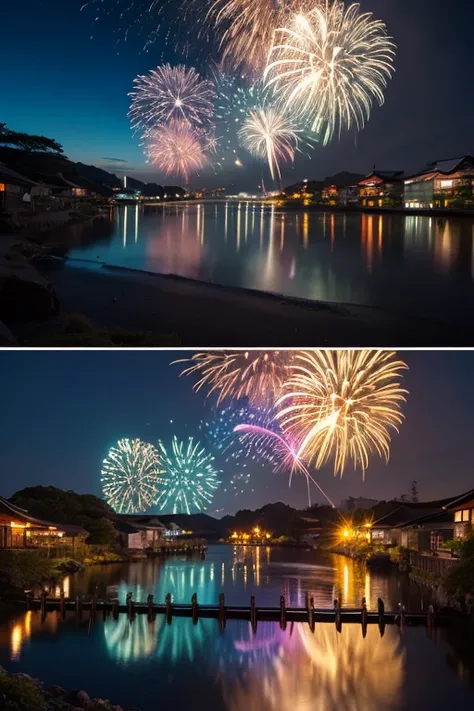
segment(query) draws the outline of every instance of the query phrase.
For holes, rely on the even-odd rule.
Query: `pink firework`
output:
[[[281,459],[275,468],[275,472],[281,472],[289,469],[289,484],[291,485],[292,478],[295,473],[300,473],[304,475],[306,479],[308,494],[308,503],[311,507],[311,502],[309,484],[310,481],[314,484],[334,509],[334,504],[321,487],[311,475],[308,470],[304,462],[299,455],[298,448],[295,443],[273,431],[256,425],[241,424],[234,427],[234,432],[238,432],[242,434],[246,434],[260,441],[265,437],[274,442],[276,452]]]
[[[197,172],[207,164],[208,160],[205,154],[201,134],[187,122],[174,119],[165,125],[161,125],[150,131],[147,141],[147,148],[146,153],[149,161],[168,175],[174,175],[181,176],[187,182],[191,173]]]

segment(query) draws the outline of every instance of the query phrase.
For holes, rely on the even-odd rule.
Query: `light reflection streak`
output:
[[[139,242],[138,241],[138,224],[139,210],[138,205],[136,205],[135,210],[135,243]]]
[[[127,245],[127,231],[128,211],[128,206],[124,206],[124,213],[123,234],[123,248],[125,249]]]

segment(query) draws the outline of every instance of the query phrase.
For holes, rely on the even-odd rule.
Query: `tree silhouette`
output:
[[[419,502],[419,494],[418,485],[416,480],[412,481],[410,492],[411,490],[411,500],[414,504]]]
[[[28,152],[42,152],[59,154],[63,154],[63,147],[54,139],[39,135],[32,135],[25,133],[13,131],[7,127],[6,123],[0,123],[0,145],[16,148]]]

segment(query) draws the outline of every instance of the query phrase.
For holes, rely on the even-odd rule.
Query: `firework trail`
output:
[[[172,363],[193,363],[190,367],[184,369],[180,375],[190,375],[199,374],[200,380],[194,385],[193,389],[196,393],[204,387],[208,388],[208,397],[213,393],[217,394],[217,405],[227,398],[236,400],[246,397],[251,405],[270,404],[278,397],[283,383],[288,376],[288,367],[294,356],[294,351],[256,351],[212,352],[194,354],[191,359],[178,360]]]
[[[221,482],[217,478],[218,472],[213,465],[214,457],[203,449],[199,442],[194,443],[193,437],[189,438],[187,444],[173,436],[170,453],[160,440],[158,448],[162,473],[159,480],[158,493],[156,503],[162,511],[171,507],[173,513],[189,513],[205,510],[211,503],[215,492]]]
[[[278,455],[280,460],[274,472],[290,470],[289,483],[291,487],[292,478],[295,473],[301,473],[306,477],[308,496],[308,504],[311,508],[311,499],[310,495],[309,480],[313,483],[323,495],[333,508],[335,508],[334,504],[321,487],[310,474],[302,459],[297,447],[282,436],[268,429],[254,425],[240,424],[235,427],[234,431],[248,434],[252,437],[259,439],[273,439],[275,443],[275,450]]]
[[[104,497],[110,506],[119,513],[130,513],[146,511],[154,502],[157,482],[161,471],[155,446],[137,439],[121,439],[110,449],[102,467],[101,478],[102,489]]]
[[[273,180],[281,180],[280,162],[293,161],[298,142],[298,130],[293,122],[273,108],[267,108],[250,111],[238,134],[243,146],[254,156],[267,161],[269,166],[270,172]]]
[[[208,161],[204,151],[203,138],[201,133],[192,127],[188,122],[172,119],[169,124],[159,126],[151,130],[147,138],[146,154],[150,162],[168,175],[176,175],[182,177],[187,184],[191,173],[195,173],[204,167]]]
[[[391,430],[397,431],[404,418],[400,409],[408,392],[400,387],[401,371],[407,367],[403,361],[395,359],[396,354],[389,351],[341,351],[315,350],[296,352],[289,377],[282,387],[282,394],[277,404],[279,410],[276,416],[281,422],[282,430],[298,441],[298,454],[319,468],[330,460],[334,459],[334,473],[342,474],[349,460],[353,462],[354,469],[361,467],[363,474],[368,467],[370,454],[374,452],[388,461],[390,453]]]
[[[259,76],[265,67],[266,60],[274,39],[275,30],[285,23],[290,14],[298,11],[308,6],[310,0],[212,0],[208,15],[213,22],[219,36],[223,63],[229,65],[234,70],[254,76]]]
[[[151,71],[146,75],[140,75],[134,79],[134,90],[128,95],[132,98],[129,113],[132,129],[143,136],[148,134],[150,130],[161,124],[174,120],[187,122],[194,127],[203,127],[207,129],[212,126],[212,122],[214,110],[215,92],[212,82],[206,80],[202,80],[194,68],[187,68],[183,65],[173,66],[166,64]]]
[[[267,85],[273,88],[277,100],[286,111],[305,121],[311,130],[321,135],[323,143],[327,144],[336,131],[354,126],[360,131],[369,118],[374,100],[381,106],[384,101],[383,92],[394,71],[395,44],[387,34],[384,22],[372,19],[372,13],[361,13],[359,4],[353,4],[348,7],[340,0],[317,2],[309,11],[293,15],[291,21],[277,29],[264,74]]]

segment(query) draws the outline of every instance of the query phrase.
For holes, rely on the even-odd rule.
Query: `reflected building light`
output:
[[[280,229],[280,251],[282,251],[284,246],[285,232],[285,217],[286,216],[282,215]]]
[[[138,222],[139,210],[138,205],[136,205],[135,210],[135,243],[137,243],[138,239]]]
[[[249,204],[247,201],[246,205],[245,218],[245,228],[244,241],[247,242],[248,232],[249,211]]]
[[[371,579],[370,572],[367,570],[365,574],[365,578],[364,595],[366,602],[367,608],[370,609],[371,607]]]
[[[348,563],[344,564],[343,575],[343,594],[342,605],[346,605],[348,603],[349,591],[349,569],[347,564]]]
[[[334,249],[335,239],[335,217],[334,213],[331,213],[330,218],[330,233],[331,251],[335,250]]]
[[[261,565],[260,556],[260,546],[257,546],[256,550],[255,551],[256,555],[255,564],[255,583],[257,587],[260,586],[260,569]]]
[[[225,580],[225,565],[223,562],[221,565],[221,586],[224,586]]]
[[[127,231],[128,211],[128,206],[124,206],[124,214],[123,235],[123,248],[125,249],[127,245]]]
[[[289,275],[289,277],[292,281],[295,278],[296,274],[296,259],[294,255],[292,258]]]
[[[211,582],[214,581],[214,563],[212,563],[210,567],[210,580]]]
[[[23,646],[31,637],[32,611],[27,611],[21,621],[12,626],[10,636],[10,655],[11,661],[17,661],[20,659]]]
[[[263,206],[261,206],[260,221],[260,248],[261,250],[263,246],[264,228],[264,217]]]
[[[378,223],[378,251],[379,257],[382,253],[383,235],[383,216],[379,214]]]
[[[305,249],[309,248],[308,247],[309,237],[309,215],[306,211],[303,216],[303,244]]]
[[[227,242],[228,230],[228,209],[229,205],[227,201],[225,205],[224,222],[224,238],[225,242]]]
[[[238,252],[240,251],[241,227],[241,218],[240,203],[238,207],[237,218],[236,239],[236,251]]]

